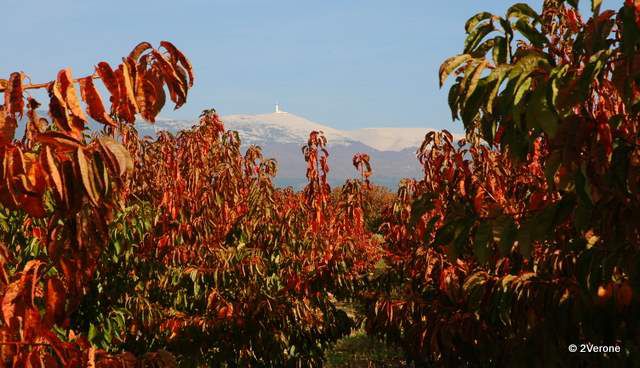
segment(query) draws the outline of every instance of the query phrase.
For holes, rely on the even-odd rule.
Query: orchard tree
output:
[[[0,338],[0,360],[5,367],[96,367],[175,366],[175,359],[166,352],[148,353],[140,361],[130,353],[110,354],[89,344],[86,337],[93,332],[73,329],[75,315],[95,274],[101,253],[109,243],[108,225],[125,200],[133,169],[133,162],[125,147],[118,141],[120,129],[135,122],[136,113],[151,123],[165,103],[165,86],[176,108],[184,104],[193,81],[191,66],[182,53],[169,42],[162,42],[160,51],[143,41],[113,69],[107,62],[98,63],[93,74],[75,80],[70,69],[61,70],[54,81],[40,84],[25,83],[29,77],[22,72],[11,73],[8,80],[0,79],[0,90],[4,95],[4,104],[0,105],[0,200],[2,215],[0,219],[0,292],[1,303]],[[29,95],[29,90],[44,89],[48,92],[48,118],[37,115],[41,104]],[[88,137],[88,117],[104,125],[103,131],[93,138]],[[94,80],[100,80],[110,95],[110,110],[105,107]],[[15,137],[18,121],[26,119],[26,129],[21,141]]]
[[[367,330],[399,340],[416,363],[449,366],[487,366],[640,365],[640,328],[638,316],[640,284],[640,150],[639,146],[640,68],[640,5],[628,0],[618,11],[601,9],[600,1],[592,1],[592,15],[586,20],[579,14],[577,1],[545,1],[540,14],[526,4],[514,4],[503,17],[483,12],[469,19],[465,26],[467,36],[462,53],[446,60],[440,68],[441,86],[451,73],[456,77],[448,93],[453,119],[461,119],[468,136],[457,148],[449,134],[429,134],[418,154],[426,172],[423,180],[402,185],[396,204],[383,227],[386,237],[388,271],[378,281],[378,292],[368,296]],[[621,352],[594,355],[572,354],[567,349],[570,344],[619,345]]]

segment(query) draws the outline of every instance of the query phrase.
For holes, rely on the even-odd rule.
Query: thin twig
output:
[[[22,90],[37,89],[44,88],[48,88],[55,81],[50,81],[50,82],[35,84],[30,83],[22,86]],[[93,74],[91,75],[86,77],[78,78],[73,80],[73,83],[77,83],[81,80],[90,77],[93,79],[100,79],[100,78],[97,74]],[[0,87],[0,92],[4,92],[6,91],[6,87]]]

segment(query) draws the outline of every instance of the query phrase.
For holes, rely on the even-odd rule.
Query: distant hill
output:
[[[340,185],[347,179],[356,176],[356,172],[352,165],[352,156],[360,151],[370,155],[373,169],[373,182],[394,189],[403,177],[421,177],[421,168],[416,158],[416,151],[430,128],[369,128],[354,130],[341,130],[315,122],[294,114],[285,112],[251,115],[247,114],[231,115],[221,117],[227,129],[238,131],[244,147],[250,144],[259,145],[263,150],[264,156],[278,160],[278,172],[276,183],[282,186],[292,186],[298,189],[306,184],[305,174],[306,168],[301,149],[308,139],[310,132],[316,130],[323,131],[328,141],[330,174],[329,181],[332,186]],[[139,124],[138,128],[141,134],[154,136],[157,131],[166,130],[173,132],[191,127],[196,121],[159,119],[154,125]]]

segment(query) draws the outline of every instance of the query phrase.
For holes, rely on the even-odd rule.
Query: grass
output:
[[[376,338],[367,335],[363,329],[354,330],[350,335],[337,341],[332,348],[326,351],[326,367],[331,368],[398,368],[406,366],[400,349]],[[338,307],[346,312],[351,318],[355,318],[357,311],[353,304],[349,303],[343,303],[337,302]]]
[[[405,366],[400,350],[386,343],[366,335],[361,329],[340,340],[327,352],[327,356],[326,366],[330,368],[395,368]]]

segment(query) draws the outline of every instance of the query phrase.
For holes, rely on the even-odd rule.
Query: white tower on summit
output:
[[[279,103],[276,103],[275,108],[275,113],[285,113],[285,111],[281,110],[280,105]]]

